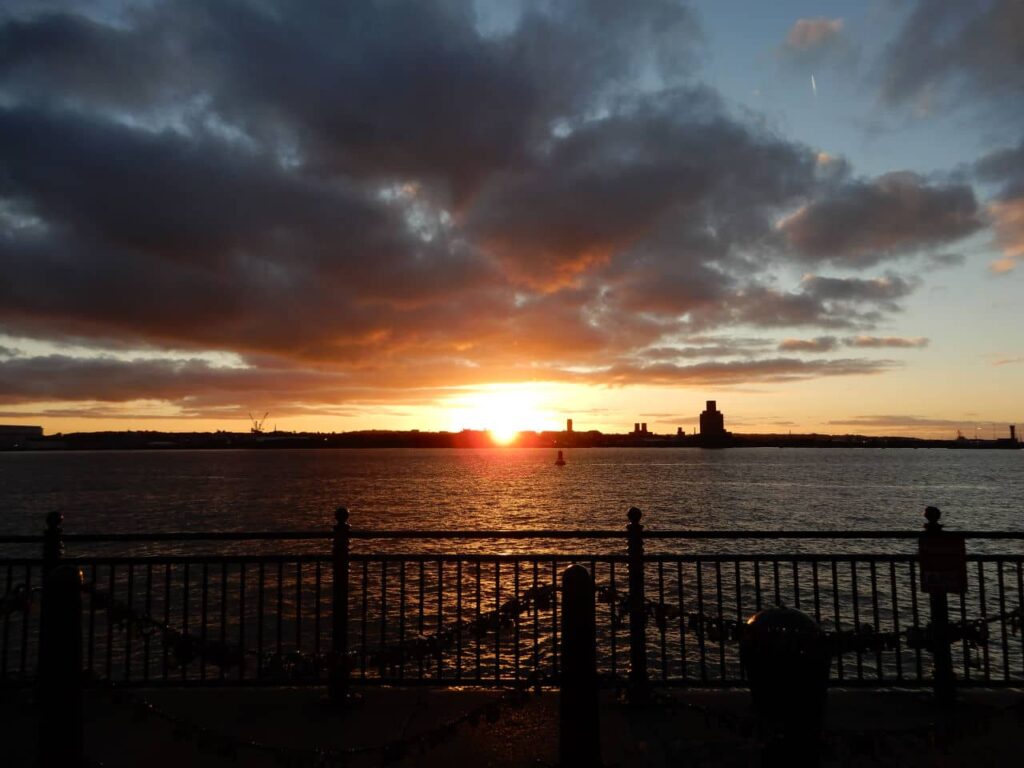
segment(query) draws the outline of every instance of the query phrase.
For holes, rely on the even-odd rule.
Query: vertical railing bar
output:
[[[246,616],[245,607],[246,585],[247,567],[245,562],[240,562],[239,579],[239,622],[238,645],[240,662],[239,665],[239,680],[245,679],[246,666],[245,659],[245,630]]]
[[[462,559],[456,559],[456,617],[455,621],[456,633],[456,661],[455,680],[461,680],[462,674],[462,660],[463,642],[462,619]]]
[[[965,632],[962,642],[962,646],[964,662],[963,672],[965,680],[970,680],[971,676],[971,653],[970,642]],[[959,602],[959,607],[960,619],[966,626],[967,618],[966,594],[958,594]]]
[[[734,562],[734,582],[736,598],[736,620],[741,626],[744,620],[743,611],[743,604],[741,570],[739,559]],[[742,680],[745,676],[741,660],[740,665],[740,676]],[[680,611],[682,615],[682,606],[680,600]]]
[[[318,657],[321,652],[321,614],[323,610],[323,599],[320,592],[324,589],[324,565],[322,561],[317,560],[313,566],[313,654]],[[344,610],[348,610],[347,604]]]
[[[857,570],[857,564],[855,560],[850,560],[850,572],[852,593],[851,598],[853,614],[853,626],[855,631],[859,631],[860,626],[859,597]],[[863,680],[863,650],[858,647],[855,652],[857,678],[858,682]]]
[[[275,640],[276,652],[279,662],[283,662],[282,652],[283,654],[283,595],[284,587],[283,580],[284,572],[283,574],[284,565],[283,560],[278,560],[277,567],[276,611],[275,634]]]
[[[201,609],[201,646],[205,649],[207,645],[208,602],[208,563],[204,561],[202,566]],[[205,681],[207,664],[205,657],[200,659],[200,679]]]
[[[132,621],[127,621],[124,626],[125,646],[125,667],[124,676],[126,681],[131,680],[132,662]],[[134,564],[129,562],[127,577],[127,592],[125,601],[130,616],[132,611],[133,605],[134,575]]]
[[[551,605],[552,615],[551,625],[552,629],[552,673],[556,678],[559,674],[559,642],[558,611],[559,597],[557,589],[558,581],[558,576],[557,561],[553,560],[551,564],[551,582],[553,590]],[[615,636],[614,621],[611,635],[612,639],[612,652],[613,674],[614,672],[614,650]],[[612,581],[614,584],[614,571],[612,571]]]
[[[27,611],[22,614],[22,626],[19,665],[19,673],[23,678],[26,674],[27,668],[27,657],[30,616]],[[25,585],[30,595],[32,587],[32,565],[25,565]],[[109,610],[108,613],[108,633],[109,631]],[[43,579],[42,574],[40,579]]]
[[[794,603],[795,609],[800,610],[801,608],[801,602],[799,578],[799,570],[797,561],[792,561],[792,577],[793,581]]]
[[[875,560],[869,561],[869,567],[872,601],[872,613],[875,631],[881,633],[879,598],[877,580],[877,569]],[[877,679],[883,679],[883,659],[880,645],[876,650],[876,671]]]
[[[476,666],[475,678],[478,682],[482,680],[482,637],[483,633],[480,627],[480,619],[482,611],[482,594],[481,575],[483,564],[478,560],[475,564],[475,604],[474,608],[475,660],[475,668]]]
[[[437,611],[437,632],[440,637],[443,625],[443,560],[438,557],[437,564],[437,582],[436,589]],[[437,679],[440,680],[443,674],[442,656],[438,655],[437,660]]]
[[[380,604],[381,608],[379,634],[380,657],[378,673],[382,679],[386,677],[386,655],[383,651],[387,643],[387,611],[388,607],[387,594],[387,560],[381,560],[381,574],[380,581],[381,599]]]
[[[534,559],[533,566],[533,589],[534,597],[532,602],[533,616],[533,646],[534,652],[533,675],[540,675],[539,640],[539,608],[536,596],[539,588],[539,563]]]
[[[662,619],[658,624],[657,630],[658,636],[658,648],[662,657],[662,680],[669,680],[669,653],[667,633],[668,625],[664,614],[665,608],[665,564],[664,560],[657,560],[657,598],[658,610],[663,611]]]
[[[715,567],[716,593],[717,599],[718,613],[717,620],[721,630],[724,617],[724,597],[721,568],[721,561],[715,560]],[[718,643],[719,649],[719,669],[720,678],[724,680],[726,678],[725,653],[725,635],[720,630]]]
[[[683,574],[682,563],[681,559],[676,561],[677,579],[677,598],[679,609],[680,645],[681,677],[683,680],[687,680],[688,676],[686,652],[686,615],[684,599]]]
[[[405,654],[405,645],[406,623],[405,613],[406,603],[406,561],[402,560],[399,564],[399,641],[400,653],[398,675],[399,680],[403,680],[406,661]]]
[[[915,563],[911,562],[907,564],[910,577],[911,591],[911,605],[913,622],[915,627],[921,627],[917,593],[917,580]],[[917,680],[921,681],[923,677],[922,662],[922,655],[920,647],[915,647],[914,651]]]
[[[3,636],[2,655],[0,655],[0,678],[6,679],[8,666],[10,625],[10,619],[11,613],[6,613],[3,619]],[[13,564],[8,563],[6,570],[6,580],[5,595],[11,592],[13,584]]]
[[[264,644],[265,620],[265,597],[266,585],[265,562],[261,559],[258,564],[257,573],[257,613],[256,632],[257,676],[262,678],[265,652]]]
[[[841,631],[841,619],[838,568],[837,560],[833,557],[830,563],[831,567],[834,619],[836,632]],[[844,677],[843,652],[836,653],[837,679],[841,681]]]
[[[1024,612],[1024,565],[1021,560],[1017,560],[1016,565],[1018,596],[1018,609]],[[1024,675],[1024,627],[1019,634],[1021,643],[1021,667],[1022,675]]]
[[[889,561],[891,598],[893,618],[894,630],[896,634],[896,641],[895,660],[897,680],[903,681],[902,661],[903,641],[900,627],[899,614],[899,608],[896,573],[896,565],[895,561]]]
[[[756,610],[758,611],[762,610],[762,589],[761,582],[760,561],[756,559],[753,564],[754,566],[755,590],[755,600]]]
[[[984,567],[984,563],[979,560],[977,564],[977,569],[979,584],[979,602],[982,622],[987,619],[987,603],[985,586]],[[982,645],[983,667],[984,679],[986,682],[991,680],[990,656],[988,644],[986,643]]]
[[[321,650],[321,620],[322,600],[321,596],[322,584],[322,564],[320,560],[316,560],[314,566],[314,656],[319,658]],[[345,606],[346,611],[349,606]]]
[[[610,624],[610,629],[609,633],[610,641],[610,666],[612,678],[616,680],[618,667],[617,660],[617,625],[616,602],[615,598],[617,594],[616,580],[615,575],[615,561],[609,562],[609,591],[607,594],[607,601]],[[553,583],[557,583],[555,575],[553,571]]]
[[[815,618],[816,623],[821,624],[821,609],[820,592],[819,569],[819,564],[818,560],[813,560],[811,564],[812,568],[812,583]]]
[[[171,564],[166,562],[164,572],[164,598],[163,623],[165,627],[169,627],[170,623],[171,587]],[[165,637],[162,642],[163,667],[162,672],[163,681],[167,681],[169,677],[169,644]],[[94,564],[93,570],[94,584],[96,576],[96,569]],[[92,623],[90,620],[90,636],[92,632]],[[90,650],[90,667],[91,665],[91,648]],[[92,638],[90,638],[90,647],[92,644]]]
[[[302,613],[302,565],[301,561],[296,561],[296,590],[295,613],[295,648],[296,652],[301,653],[302,646],[301,639]]]
[[[772,566],[774,583],[775,605],[782,605],[781,596],[780,574],[779,567],[779,562],[777,559],[772,561]]]
[[[362,564],[362,599],[359,608],[359,677],[365,680],[367,679],[367,638],[369,630],[370,621],[367,615],[367,604],[370,598],[370,563],[367,559]],[[337,610],[338,606],[334,605],[331,610]]]
[[[362,565],[362,590],[360,634],[361,642],[359,651],[360,659],[360,670],[361,678],[365,680],[367,676],[367,653],[368,631],[368,560],[363,560]],[[333,606],[331,610],[338,610],[338,606]]]
[[[106,681],[113,681],[113,649],[114,641],[112,611],[106,610]],[[116,600],[116,591],[115,568],[112,562],[108,567],[108,588],[111,601]],[[187,621],[184,630],[187,635]]]
[[[223,647],[227,643],[227,584],[228,580],[227,561],[225,560],[221,562],[221,573],[220,582],[221,586],[220,605],[220,641]],[[219,677],[222,681],[226,675],[226,665],[222,665],[219,670]]]
[[[501,678],[500,662],[501,652],[501,623],[499,614],[498,619],[495,623],[495,657],[494,661],[495,677],[495,682],[500,682]],[[495,609],[499,609],[501,604],[500,593],[500,561],[496,559],[494,563],[495,569]]]
[[[1007,628],[1005,592],[1004,567],[1005,561],[999,558],[996,562],[996,566],[998,570],[997,582],[999,593],[999,597],[998,602],[1000,615],[1003,617],[1000,621],[1002,645],[1004,680],[1009,681],[1011,676],[1010,672],[1009,655],[1009,645]]]
[[[696,561],[695,563],[698,610],[701,619],[698,623],[697,633],[697,637],[699,652],[699,661],[700,677],[703,682],[707,682],[706,653],[704,619],[703,580],[703,570],[701,561]]]
[[[190,571],[189,565],[192,563],[185,562],[184,566],[184,570],[181,576],[181,635],[185,637],[188,633],[188,586]],[[181,669],[181,680],[188,678],[188,663],[178,658]],[[114,569],[111,568],[112,574]]]
[[[144,612],[147,617],[152,616],[152,563],[147,562],[146,569]],[[150,673],[150,650],[151,636],[150,632],[143,633],[143,680],[148,682]]]
[[[658,627],[660,638],[660,648],[661,676],[663,681],[667,680],[668,676],[667,641],[667,621],[664,614],[665,608],[664,577],[664,562],[659,560],[658,563],[658,590],[659,610],[663,612]]]
[[[421,559],[418,568],[419,573],[418,586],[418,634],[423,637],[424,631],[425,589],[425,561]],[[418,656],[418,675],[421,680],[424,675],[424,656],[421,652]]]
[[[515,558],[512,563],[514,569],[513,582],[513,597],[514,603],[517,607],[514,614],[513,621],[514,672],[514,679],[517,683],[520,679],[520,630],[518,604],[520,597],[520,572],[521,562],[519,558]]]

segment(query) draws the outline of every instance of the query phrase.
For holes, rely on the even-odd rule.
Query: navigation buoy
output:
[[[563,456],[563,452],[558,450],[557,458],[555,462],[555,466],[565,466],[566,462]]]

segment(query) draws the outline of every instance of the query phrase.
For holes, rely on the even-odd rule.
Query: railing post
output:
[[[648,690],[646,638],[647,613],[645,599],[643,526],[640,522],[643,514],[639,508],[631,507],[627,514],[629,522],[627,526],[628,538],[629,612],[630,640],[630,667],[629,680],[631,697],[635,700],[640,700],[646,697]]]
[[[598,681],[596,663],[595,589],[593,579],[585,567],[575,564],[567,568],[562,574],[562,635],[560,651],[561,681],[559,704],[560,721],[559,730],[560,765],[564,767],[598,768],[601,764],[598,695]]]
[[[54,511],[47,514],[46,519],[46,527],[44,531],[43,552],[43,578],[58,566],[63,553],[62,529],[63,517],[62,512]]]
[[[948,618],[948,600],[944,584],[929,585],[924,567],[922,567],[922,587],[929,592],[930,604],[930,638],[934,667],[933,675],[936,700],[943,704],[950,704],[955,700],[954,681]],[[929,506],[925,511],[926,522],[924,526],[925,531],[919,542],[919,560],[922,552],[947,537],[940,522],[941,512],[937,507]]]
[[[83,747],[82,679],[82,642],[81,621],[83,576],[78,568],[68,565],[54,568],[45,578],[41,609],[39,669],[37,679],[39,707],[38,755],[40,768],[75,768],[84,764]]]
[[[329,683],[329,697],[333,703],[342,703],[348,699],[349,667],[348,650],[348,623],[350,537],[349,512],[346,507],[338,507],[335,512],[336,523],[333,530],[332,559],[332,580],[333,598],[331,651],[332,655]]]

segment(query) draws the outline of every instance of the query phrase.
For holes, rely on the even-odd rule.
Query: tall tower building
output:
[[[701,437],[713,438],[726,436],[726,431],[724,427],[724,414],[716,409],[716,400],[708,400],[706,403],[706,409],[700,415],[699,420]]]
[[[566,432],[570,432],[569,433],[573,432],[573,421],[571,418],[566,420]]]

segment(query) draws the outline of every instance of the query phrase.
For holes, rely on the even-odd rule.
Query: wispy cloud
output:
[[[849,346],[859,348],[925,348],[929,343],[929,339],[922,337],[882,337],[861,335],[845,339],[843,343]]]

